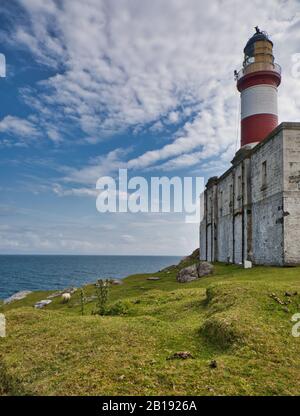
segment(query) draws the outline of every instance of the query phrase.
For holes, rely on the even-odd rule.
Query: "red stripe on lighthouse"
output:
[[[279,73],[272,71],[257,71],[259,72],[255,72],[244,75],[237,83],[237,87],[240,92],[249,87],[260,84],[265,84],[272,85],[276,87],[280,86],[281,80],[281,76]]]
[[[271,114],[255,114],[245,118],[241,122],[241,146],[252,143],[261,141],[278,126],[278,116]]]

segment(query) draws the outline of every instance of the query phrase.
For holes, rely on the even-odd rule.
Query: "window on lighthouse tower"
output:
[[[266,188],[267,186],[267,161],[264,161],[262,164],[262,189]]]
[[[256,62],[255,61],[255,57],[253,56],[245,56],[244,63],[244,67],[246,67],[252,63]]]

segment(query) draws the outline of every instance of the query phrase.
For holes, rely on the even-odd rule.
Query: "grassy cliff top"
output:
[[[245,270],[237,266],[216,264],[214,275],[186,284],[176,283],[177,268],[170,268],[151,275],[161,277],[158,281],[147,280],[148,275],[138,275],[127,277],[122,285],[112,286],[109,297],[110,316],[98,316],[90,314],[95,307],[95,287],[91,285],[85,287],[85,296],[91,300],[85,306],[84,317],[80,312],[80,292],[76,292],[68,304],[62,304],[59,296],[50,305],[38,311],[33,308],[35,302],[45,298],[52,292],[34,292],[25,299],[2,307],[7,319],[7,338],[0,338],[0,394],[67,395],[256,395],[300,394],[300,339],[292,336],[292,315],[300,310],[300,268],[281,268],[261,267]],[[193,358],[172,360],[173,353],[187,350]],[[179,267],[193,263],[195,259],[188,258]],[[210,365],[212,360],[216,360],[216,368]]]

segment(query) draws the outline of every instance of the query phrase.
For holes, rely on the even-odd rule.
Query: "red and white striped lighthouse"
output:
[[[281,71],[280,66],[274,63],[273,48],[273,44],[265,32],[261,32],[256,26],[256,32],[248,41],[244,49],[244,58],[243,67],[239,72],[235,72],[237,83],[237,87],[241,94],[241,146],[251,144],[255,144],[263,140],[278,124],[277,89],[281,81]]]

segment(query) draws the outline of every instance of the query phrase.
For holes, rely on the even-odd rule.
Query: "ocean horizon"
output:
[[[19,291],[26,290],[34,291],[41,290],[57,290],[69,287],[77,287],[85,284],[94,282],[98,279],[103,278],[108,278],[121,279],[129,275],[143,273],[153,273],[165,267],[178,263],[182,256],[129,255],[88,255],[58,254],[0,254],[0,299],[4,299]]]

